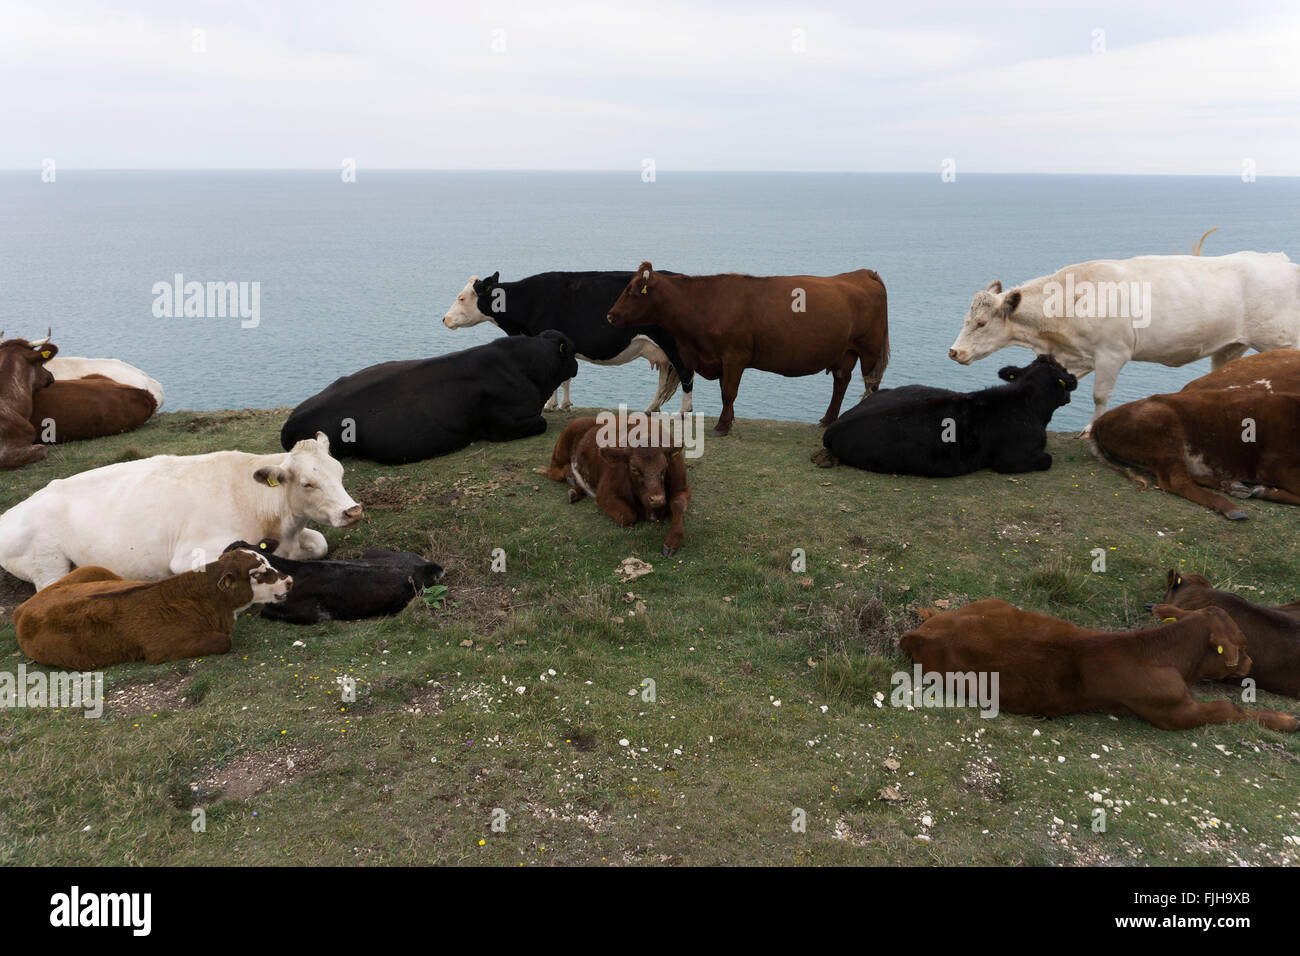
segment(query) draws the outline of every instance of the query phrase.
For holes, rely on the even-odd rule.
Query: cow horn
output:
[[[35,342],[31,342],[30,344],[33,349],[38,349],[47,344],[52,336],[52,327],[47,327],[47,335],[45,338]]]

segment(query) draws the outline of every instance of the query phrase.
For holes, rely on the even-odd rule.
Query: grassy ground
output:
[[[1014,478],[986,473],[945,481],[891,477],[809,464],[821,433],[814,425],[744,421],[690,465],[694,497],[684,547],[672,561],[660,558],[661,525],[619,529],[589,502],[568,506],[563,487],[537,474],[566,415],[556,415],[547,435],[399,468],[348,462],[346,482],[369,516],[357,530],[324,530],[337,557],[378,545],[420,551],[448,567],[449,602],[438,610],[416,603],[392,620],[299,627],[241,616],[232,653],[219,658],[109,670],[105,718],[30,709],[0,713],[0,864],[486,863],[1064,864],[1294,862],[1300,847],[1300,740],[1247,724],[1176,733],[1101,715],[1052,720],[890,707],[890,673],[910,667],[895,642],[917,620],[912,606],[996,596],[1086,625],[1120,628],[1148,623],[1142,602],[1160,597],[1167,567],[1198,571],[1259,601],[1291,600],[1299,590],[1298,509],[1250,501],[1250,521],[1234,523],[1158,491],[1142,492],[1094,460],[1073,436],[1052,437],[1053,470]],[[135,434],[55,449],[48,461],[0,478],[0,509],[16,503],[52,479],[140,454],[275,450],[283,411],[164,415]],[[0,670],[14,671],[23,659],[9,623],[0,623]],[[625,584],[613,572],[628,555],[652,562],[654,573]],[[0,584],[0,606],[26,596],[11,577]],[[338,678],[358,679],[357,703],[342,703]],[[1300,711],[1297,702],[1260,694],[1260,705]],[[1092,573],[1092,548],[1106,549],[1106,573]],[[791,573],[793,549],[807,552],[807,573]],[[1107,809],[1106,833],[1091,832],[1094,808]],[[506,573],[489,570],[494,548],[506,551]],[[205,812],[206,831],[193,832],[194,808]]]

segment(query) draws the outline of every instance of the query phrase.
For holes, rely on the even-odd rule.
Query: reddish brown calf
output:
[[[1094,711],[1137,716],[1162,729],[1179,730],[1210,724],[1252,719],[1273,730],[1295,732],[1300,722],[1293,714],[1269,710],[1247,711],[1226,700],[1203,702],[1192,697],[1188,685],[1200,680],[1245,675],[1251,667],[1244,636],[1225,611],[1214,608],[1192,611],[1164,604],[1154,611],[1172,622],[1155,628],[1116,633],[1089,630],[994,599],[985,599],[956,610],[935,614],[900,639],[900,646],[927,671],[945,673],[986,672],[999,674],[999,709],[1010,712],[1046,717]]]
[[[0,340],[0,470],[15,469],[45,458],[48,451],[36,442],[36,432],[30,421],[34,394],[49,386],[55,380],[44,364],[58,352],[57,347],[48,343],[48,337],[44,340],[33,343],[23,339]]]
[[[91,439],[135,430],[148,421],[156,409],[156,400],[148,391],[122,384],[102,375],[95,374],[76,379],[58,380],[34,394],[30,420],[42,442],[49,444]]]
[[[1250,675],[1261,689],[1293,697],[1300,697],[1300,601],[1278,606],[1264,606],[1253,603],[1234,593],[1215,589],[1207,578],[1196,574],[1182,574],[1171,569],[1168,573],[1165,603],[1186,609],[1219,608],[1226,612],[1246,637],[1251,650],[1252,665]]]
[[[246,549],[227,552],[205,568],[150,582],[125,580],[105,568],[91,565],[70,572],[17,607],[13,617],[19,645],[26,655],[40,664],[74,670],[92,670],[139,659],[151,663],[229,652],[236,614],[252,604],[285,600],[293,579],[274,570],[262,556]]]
[[[678,443],[668,447],[629,447],[626,443],[603,446],[597,441],[603,428],[596,418],[579,418],[570,423],[558,439],[548,471],[550,479],[569,482],[569,501],[574,504],[587,496],[595,497],[598,506],[623,527],[645,518],[656,521],[671,517],[670,525],[661,553],[667,558],[679,549],[684,533],[684,518],[690,499],[683,449]],[[632,434],[625,424],[620,430],[625,435]]]

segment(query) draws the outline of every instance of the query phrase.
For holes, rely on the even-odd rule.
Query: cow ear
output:
[[[272,554],[277,550],[279,543],[278,539],[266,538],[262,538],[259,542],[256,550],[264,554]]]
[[[1168,622],[1180,620],[1188,615],[1197,612],[1182,608],[1172,605],[1163,604],[1154,606],[1152,613],[1163,621]]]
[[[1014,380],[1018,375],[1020,370],[1013,366],[1007,366],[998,371],[998,376],[1003,380],[1009,382]]]
[[[327,435],[323,431],[318,431],[315,435],[315,439],[322,450],[328,453],[330,448],[330,441]]]
[[[37,361],[42,363],[46,362],[55,356],[58,352],[58,347],[47,343],[40,348],[36,355]]]
[[[1021,292],[1017,289],[1007,293],[1002,302],[1002,310],[1003,314],[1009,316],[1013,313],[1020,303],[1021,299]]]
[[[273,488],[289,480],[288,472],[281,468],[268,466],[268,467],[259,468],[253,475],[255,481]]]
[[[619,463],[627,460],[630,453],[629,449],[618,446],[603,446],[599,448],[599,454],[607,461],[613,463]]]
[[[1167,573],[1167,589],[1175,589],[1183,583],[1181,576],[1176,570],[1170,569]]]
[[[992,293],[999,294],[1002,292],[1002,284],[1000,280],[993,280],[987,285],[985,290]]]
[[[233,587],[237,579],[237,575],[232,571],[225,571],[218,580],[218,588],[223,591],[230,591]]]

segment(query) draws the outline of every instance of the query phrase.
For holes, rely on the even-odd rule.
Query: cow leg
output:
[[[544,433],[547,428],[545,419],[539,415],[518,419],[490,421],[485,429],[486,437],[492,441],[509,441]]]
[[[1300,728],[1300,720],[1292,715],[1269,710],[1247,711],[1226,700],[1204,702],[1196,700],[1188,693],[1184,699],[1172,704],[1166,700],[1146,700],[1127,705],[1135,713],[1160,729],[1171,730],[1184,730],[1211,724],[1234,722],[1253,719],[1269,729],[1293,733]]]
[[[34,462],[43,460],[47,457],[48,449],[43,445],[23,445],[6,447],[0,446],[0,470],[8,470],[20,468]]]
[[[693,411],[693,377],[682,381],[682,401],[680,411],[682,415],[690,415]]]
[[[317,560],[325,557],[328,553],[328,544],[323,534],[313,529],[305,528],[298,534],[297,545],[298,554],[289,554],[285,557],[300,560]]]
[[[830,370],[833,377],[833,392],[830,404],[825,414],[818,424],[822,427],[827,427],[838,418],[843,399],[852,376],[853,369],[857,361],[857,356],[849,352],[840,362]]]
[[[571,383],[571,379],[564,381],[561,387],[563,392],[563,397],[560,406],[560,410],[570,410],[572,406],[570,391]]]
[[[543,407],[544,410],[550,410],[552,411],[557,409],[560,395],[560,389],[558,388],[552,393]]]
[[[744,365],[724,363],[720,381],[723,407],[718,421],[711,433],[716,437],[726,436],[731,429],[734,418],[734,401],[737,395],[740,382],[744,369]]]
[[[145,648],[145,662],[152,664],[157,664],[175,660],[227,653],[231,648],[231,634],[209,632],[188,636],[180,640],[170,639],[159,646]]]
[[[1194,481],[1179,461],[1177,466],[1162,465],[1154,470],[1160,487],[1167,492],[1180,496],[1222,514],[1231,520],[1247,519],[1248,515],[1228,499],[1204,489]]]
[[[677,389],[679,380],[675,370],[669,362],[663,362],[658,364],[658,373],[659,379],[655,397],[646,411],[648,415],[659,411],[664,403],[669,400]]]
[[[1247,344],[1233,344],[1222,349],[1215,353],[1211,357],[1211,366],[1213,371],[1216,371],[1229,362],[1244,355],[1249,348]]]
[[[688,490],[677,493],[673,496],[670,503],[672,517],[670,527],[662,548],[663,557],[670,557],[677,552],[684,536],[684,518],[689,502],[690,495]]]
[[[1082,434],[1085,436],[1091,434],[1092,424],[1105,412],[1113,392],[1121,369],[1127,361],[1126,357],[1103,353],[1096,357],[1094,372],[1094,385],[1093,389],[1094,411],[1092,418]]]

